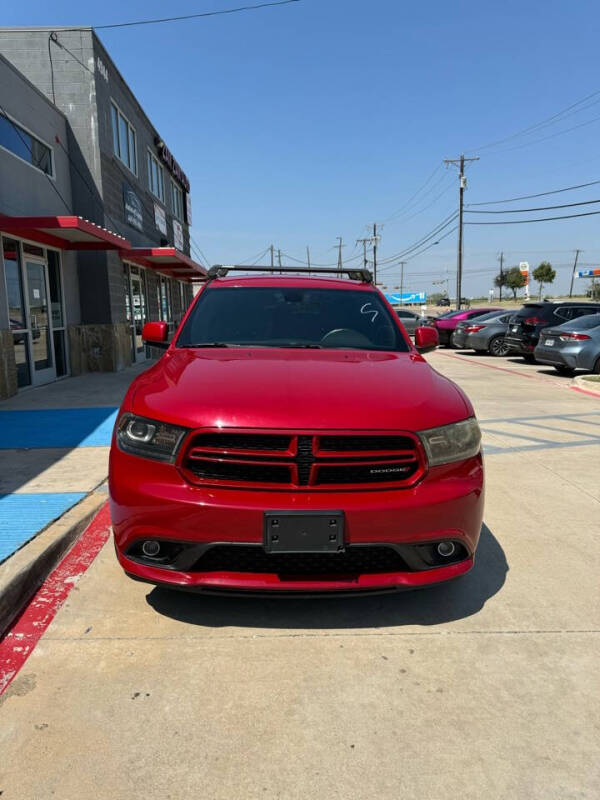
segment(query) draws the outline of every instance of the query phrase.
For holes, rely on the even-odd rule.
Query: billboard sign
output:
[[[393,305],[416,304],[421,304],[426,302],[426,292],[403,292],[402,294],[398,293],[385,293],[385,296],[389,303]]]
[[[592,269],[579,270],[577,274],[579,278],[600,277],[600,268],[596,268]]]

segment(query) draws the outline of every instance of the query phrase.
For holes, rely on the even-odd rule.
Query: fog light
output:
[[[451,542],[442,542],[437,545],[437,551],[439,555],[445,558],[449,558],[454,554],[456,549],[454,544]]]
[[[160,550],[160,542],[153,540],[148,540],[143,542],[142,547],[142,551],[145,556],[150,557],[155,557],[159,554]]]

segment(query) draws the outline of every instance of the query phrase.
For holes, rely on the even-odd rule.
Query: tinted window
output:
[[[26,131],[20,126],[0,112],[0,145],[14,154],[47,174],[52,176],[52,157],[50,148]]]
[[[213,343],[275,347],[313,346],[373,350],[392,350],[409,351],[406,342],[377,293],[354,290],[340,290],[291,287],[228,287],[215,289],[206,289],[201,295],[177,340],[177,346],[194,346]]]
[[[600,326],[600,316],[599,312],[594,314],[586,314],[567,322],[560,326],[561,329],[570,330],[585,330],[594,328]]]
[[[411,318],[413,319],[417,317],[417,315],[407,310],[395,309],[395,312],[399,318]]]
[[[490,320],[495,319],[499,317],[501,312],[497,310],[489,312],[478,315],[478,322],[481,322]]]
[[[533,316],[541,317],[543,313],[546,316],[551,316],[552,312],[552,307],[539,304],[527,304],[514,315],[513,319],[520,319]]]
[[[454,310],[455,311],[445,312],[445,313],[438,316],[437,319],[449,319],[463,312]]]

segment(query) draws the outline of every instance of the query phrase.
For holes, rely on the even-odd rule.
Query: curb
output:
[[[99,509],[107,500],[107,493],[96,490],[88,495],[19,550],[0,566],[0,639],[62,558],[78,538]]]
[[[573,383],[570,388],[576,391],[600,398],[600,382],[586,380],[584,376],[579,376],[574,378]]]

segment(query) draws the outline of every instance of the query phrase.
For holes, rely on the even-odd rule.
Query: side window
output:
[[[576,310],[572,307],[558,307],[553,313],[562,320],[570,320],[574,318],[574,313],[572,313]]]
[[[399,318],[410,318],[413,316],[410,312],[403,310],[398,309],[397,311],[396,309],[396,313]]]
[[[133,173],[137,175],[137,144],[136,133],[134,128],[115,103],[111,101],[111,121],[113,137],[113,149],[114,153]]]

